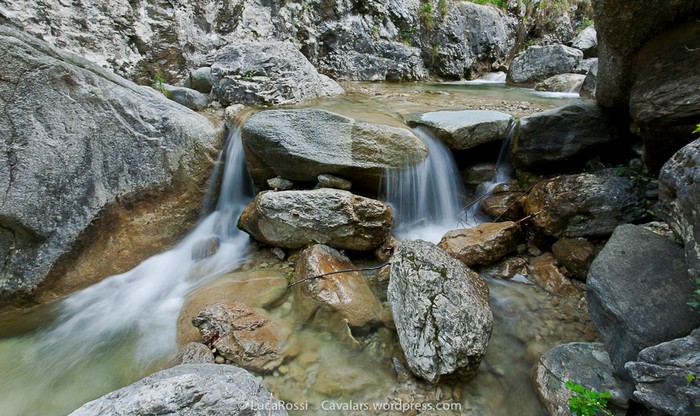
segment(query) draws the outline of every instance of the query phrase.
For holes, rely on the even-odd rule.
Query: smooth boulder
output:
[[[452,230],[444,235],[438,245],[442,249],[453,257],[461,261],[467,266],[491,264],[516,250],[520,231],[519,225],[511,221],[493,223],[484,223],[472,228]]]
[[[496,111],[478,110],[470,110],[452,111],[444,110],[424,113],[412,114],[406,117],[406,122],[410,127],[424,126],[441,140],[448,148],[456,150],[468,149],[486,143],[506,139],[514,122],[514,118],[508,114]]]
[[[562,45],[549,45],[547,46],[530,46],[514,58],[510,66],[507,76],[507,83],[511,85],[533,87],[537,81],[541,81],[558,74],[571,73],[577,66],[583,58],[583,51]]]
[[[421,240],[401,242],[393,255],[387,296],[391,307],[400,343],[412,373],[428,382],[435,383],[445,376],[454,376],[464,380],[474,376],[482,360],[492,332],[493,318],[489,303],[489,288],[480,276],[433,244]]]
[[[567,73],[565,74],[561,74],[555,75],[537,83],[534,87],[536,91],[570,93],[578,93],[583,85],[586,75],[573,73]]]
[[[584,58],[592,58],[598,56],[598,48],[597,33],[594,26],[589,26],[580,32],[574,39],[571,44],[572,47],[580,50],[584,53]]]

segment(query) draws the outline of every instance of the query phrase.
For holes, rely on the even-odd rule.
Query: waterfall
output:
[[[462,215],[465,191],[457,166],[450,150],[425,127],[419,126],[413,129],[428,147],[428,158],[418,163],[408,160],[405,169],[386,170],[385,179],[385,189],[387,202],[393,207],[395,215],[395,225],[394,234],[401,239],[421,239],[437,243],[446,232],[459,226]]]
[[[63,300],[58,305],[58,317],[51,326],[34,335],[23,348],[15,368],[3,371],[5,376],[18,378],[16,390],[24,390],[30,384],[38,400],[50,400],[48,392],[56,396],[68,394],[81,396],[76,400],[86,401],[107,389],[114,389],[113,385],[100,386],[104,374],[124,372],[123,361],[143,370],[173,353],[176,346],[176,321],[187,294],[205,280],[233,270],[247,258],[249,236],[236,228],[236,222],[243,209],[252,198],[249,193],[252,187],[246,172],[239,127],[229,134],[223,157],[226,161],[217,208],[199,223],[195,229],[171,250],[148,259],[128,272],[110,277]],[[32,406],[31,400],[27,400],[27,392],[14,392],[11,388],[0,396],[0,414],[22,414],[22,406]],[[208,239],[216,239],[220,246],[214,255],[198,261],[193,257],[193,250]],[[71,392],[56,392],[57,387]],[[68,387],[72,382],[78,386]]]

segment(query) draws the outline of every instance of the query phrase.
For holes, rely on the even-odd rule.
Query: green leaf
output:
[[[700,302],[696,301],[689,301],[691,302],[687,302],[687,305],[691,306],[692,308],[696,308],[700,307]]]
[[[691,133],[700,133],[700,122],[696,127],[696,129]]]

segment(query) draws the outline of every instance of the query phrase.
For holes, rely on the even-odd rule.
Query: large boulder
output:
[[[534,87],[536,91],[570,93],[579,93],[587,75],[572,73],[566,73],[555,75],[537,83]]]
[[[618,226],[605,246],[593,262],[588,275],[586,296],[590,315],[610,356],[617,377],[621,382],[628,397],[632,397],[634,382],[625,366],[627,362],[636,360],[639,353],[644,348],[687,335],[700,324],[700,315],[685,303],[690,301],[695,285],[686,270],[682,248],[670,240],[638,226],[630,225]]]
[[[292,104],[322,97],[340,94],[344,91],[337,83],[326,76],[319,73],[296,47],[291,42],[244,42],[229,46],[217,53],[211,68],[213,81],[212,94],[224,103],[238,103],[261,106]]]
[[[258,379],[243,369],[230,365],[204,364],[183,364],[153,374],[133,384],[117,390],[84,405],[70,414],[72,416],[115,415],[176,414],[204,414],[214,416],[243,416],[286,415],[284,408],[266,389]]]
[[[581,100],[563,106],[524,117],[520,119],[518,132],[512,144],[512,158],[514,166],[520,169],[539,172],[560,168],[575,169],[583,166],[585,160],[603,147],[609,148],[617,142],[621,142],[628,135],[627,118],[624,114],[602,108],[592,101]]]
[[[507,77],[507,83],[513,85],[533,87],[537,81],[541,81],[557,74],[570,73],[575,69],[583,58],[583,51],[562,45],[550,45],[548,46],[530,46],[523,52],[514,58],[510,66]]]
[[[386,169],[400,169],[410,162],[418,163],[427,157],[427,149],[421,140],[407,129],[362,122],[324,110],[310,109],[294,110],[270,110],[257,113],[250,117],[243,126],[242,135],[250,173],[256,183],[261,183],[270,178],[278,176],[297,181],[316,181],[319,174],[329,173],[351,180],[355,186],[374,190],[378,188]]]
[[[496,111],[476,110],[449,111],[445,110],[424,113],[412,114],[406,117],[406,122],[410,127],[424,126],[438,137],[448,148],[458,150],[471,148],[486,143],[506,139],[515,120],[511,115]]]
[[[510,221],[494,223],[484,223],[472,228],[452,230],[443,236],[438,246],[453,257],[461,261],[468,266],[477,265],[488,265],[515,251],[517,246],[520,230],[518,224]]]
[[[700,139],[680,149],[664,166],[659,177],[659,199],[662,207],[661,216],[685,242],[685,254],[690,276],[700,276],[700,213],[698,209],[700,205]]]
[[[532,222],[546,234],[559,238],[566,237],[607,236],[619,225],[640,220],[646,215],[647,203],[645,196],[645,187],[633,178],[618,175],[614,169],[608,169],[593,173],[585,173],[574,175],[564,175],[541,181],[536,184],[524,202],[524,210],[529,215],[533,215]]]
[[[574,39],[571,44],[572,48],[580,49],[583,53],[585,58],[592,58],[598,56],[598,49],[597,32],[593,26],[589,26],[580,32]]]
[[[478,368],[486,350],[493,326],[493,318],[489,304],[489,290],[484,280],[477,274],[458,261],[452,258],[433,244],[420,240],[410,241],[400,243],[391,260],[390,280],[387,292],[400,342],[410,369],[416,376],[434,383],[444,376],[450,375],[465,379],[473,376]]]
[[[686,416],[697,415],[700,404],[700,391],[698,387],[700,371],[700,329],[696,329],[690,335],[643,349],[636,360],[628,363],[624,366],[630,373],[635,383],[634,398],[648,407],[671,415]]]
[[[3,195],[0,211],[0,250],[3,266],[0,279],[0,302],[25,298],[34,294],[41,284],[57,296],[86,286],[107,275],[125,271],[179,239],[197,219],[202,196],[215,151],[218,135],[207,119],[167,99],[160,93],[148,87],[140,87],[94,65],[77,56],[57,50],[31,36],[3,27],[0,31],[0,49],[6,58],[0,64],[4,82],[0,84],[0,100],[5,111],[0,116],[0,127],[3,137],[0,146],[0,185]]]
[[[630,113],[639,129],[644,145],[644,162],[654,171],[658,170],[674,152],[693,140],[692,132],[700,120],[700,89],[688,86],[700,85],[700,71],[695,70],[700,67],[700,53],[689,50],[689,45],[700,45],[700,21],[693,21],[658,35],[645,44],[637,54],[632,69],[634,79],[630,93]]]
[[[355,195],[347,191],[326,188],[307,191],[268,191],[259,193],[251,204],[245,208],[240,218],[238,226],[257,240],[266,244],[287,248],[300,248],[312,243],[326,244],[340,249],[363,250],[371,250],[380,246],[386,238],[392,226],[393,214],[389,206],[383,202]]]

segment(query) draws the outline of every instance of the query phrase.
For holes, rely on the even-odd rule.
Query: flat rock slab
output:
[[[407,116],[405,121],[410,127],[424,126],[432,132],[448,147],[455,150],[471,148],[481,144],[506,139],[514,122],[514,118],[508,114],[496,111],[474,110],[463,110],[461,111],[441,111],[413,114]]]
[[[515,251],[517,246],[520,230],[519,226],[511,221],[495,223],[483,223],[473,228],[453,230],[445,234],[438,245],[442,249],[452,256],[469,266],[476,265],[487,265],[499,260],[506,255]]]

